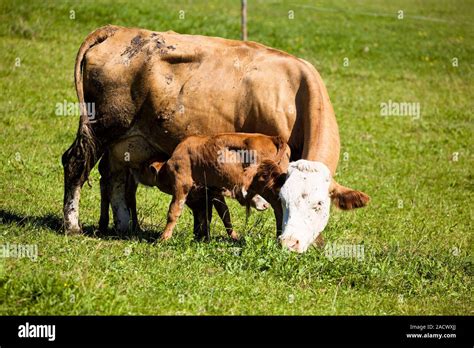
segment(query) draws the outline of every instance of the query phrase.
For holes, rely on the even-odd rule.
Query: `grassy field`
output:
[[[123,1],[24,1],[0,0],[0,244],[32,244],[38,246],[38,259],[0,257],[0,315],[51,314],[205,314],[309,314],[332,315],[474,314],[473,297],[473,109],[474,4],[469,1],[319,1],[315,3],[299,0],[284,3],[249,0],[249,38],[309,60],[320,71],[329,91],[340,126],[342,152],[337,181],[370,194],[372,201],[368,208],[351,212],[333,211],[324,235],[327,243],[364,246],[364,259],[327,257],[324,250],[313,248],[301,256],[282,250],[274,240],[273,213],[253,213],[246,225],[244,210],[231,201],[234,223],[245,239],[237,245],[228,241],[222,224],[215,218],[210,244],[192,241],[192,215],[186,210],[170,243],[156,245],[139,238],[122,239],[96,235],[99,212],[99,177],[97,169],[92,172],[91,185],[83,188],[80,217],[88,235],[68,238],[61,233],[63,176],[60,158],[75,137],[78,116],[56,116],[56,104],[76,101],[73,79],[75,55],[86,34],[107,23],[239,39],[240,7],[239,1],[133,1],[133,5]],[[165,215],[170,198],[154,189],[138,188],[139,219],[147,235],[156,235],[164,229]],[[419,103],[421,116],[381,116],[381,103],[391,102]]]

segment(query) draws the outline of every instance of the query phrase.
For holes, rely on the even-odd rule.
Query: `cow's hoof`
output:
[[[101,221],[99,221],[99,225],[98,229],[100,233],[104,234],[108,232],[108,229],[109,225],[107,220],[107,222]]]
[[[193,239],[197,242],[204,243],[209,243],[210,241],[210,237],[206,236],[195,236],[195,239]]]
[[[83,231],[81,227],[79,226],[68,226],[70,227],[65,227],[65,235],[71,236],[72,235],[79,235],[83,233]]]

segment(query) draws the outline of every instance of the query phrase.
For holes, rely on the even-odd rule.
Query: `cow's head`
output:
[[[289,164],[288,171],[279,191],[279,195],[283,210],[283,219],[282,234],[280,238],[282,245],[293,251],[304,252],[316,239],[326,226],[329,218],[331,198],[335,205],[342,209],[350,209],[365,206],[370,199],[366,194],[340,186],[332,180],[331,172],[327,166],[320,162],[304,160],[299,160]]]

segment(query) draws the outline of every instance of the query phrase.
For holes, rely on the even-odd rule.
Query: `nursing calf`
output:
[[[281,233],[282,219],[283,214],[277,191],[279,180],[284,180],[285,176],[280,168],[288,167],[289,155],[289,149],[280,137],[272,137],[259,134],[230,133],[213,136],[191,136],[187,138],[176,147],[170,159],[165,162],[158,161],[151,163],[149,167],[144,169],[138,175],[142,180],[155,185],[173,196],[169,209],[166,227],[161,238],[165,240],[169,239],[186,202],[190,194],[194,191],[209,187],[214,192],[220,192],[224,190],[241,202],[247,201],[258,194],[268,201],[274,210],[276,220],[277,234]]]
[[[136,192],[139,183],[148,186],[155,186],[167,194],[172,194],[172,189],[168,180],[159,180],[155,175],[156,171],[165,164],[170,157],[156,151],[146,139],[140,136],[135,136],[119,140],[109,147],[99,164],[101,195],[101,211],[98,230],[107,231],[109,223],[109,209],[112,205],[115,228],[121,233],[126,232],[130,226],[132,231],[139,229],[136,205]],[[190,191],[186,203],[192,211],[194,219],[194,233],[197,239],[209,239],[209,232],[212,215],[212,208],[214,207],[222,220],[229,236],[233,239],[238,239],[238,235],[233,229],[228,206],[224,197],[236,198],[242,206],[246,206],[248,214],[251,207],[261,212],[271,205],[259,195],[243,197],[234,195],[231,191],[220,188],[197,186]],[[124,195],[119,194],[124,190]],[[233,153],[238,155],[238,151]],[[121,204],[125,201],[126,205]]]

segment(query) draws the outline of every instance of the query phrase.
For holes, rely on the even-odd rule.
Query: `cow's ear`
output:
[[[339,208],[343,210],[348,210],[363,207],[367,205],[370,200],[369,196],[363,192],[351,189],[338,184],[333,181],[330,188],[330,196],[334,204]]]
[[[161,168],[164,164],[164,162],[153,162],[149,165],[149,169],[153,175],[158,175],[159,172]]]
[[[278,191],[283,185],[285,183],[287,174],[282,171],[279,165],[275,162],[271,160],[264,160],[259,166],[257,170],[255,178],[257,179],[259,183],[263,185],[263,188],[268,189],[275,191]]]

